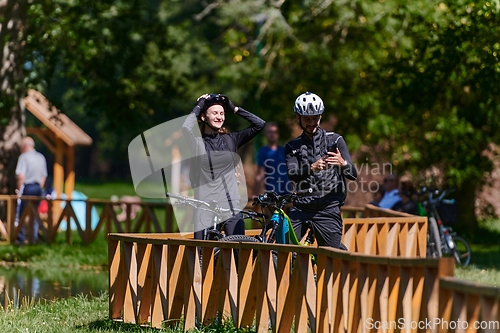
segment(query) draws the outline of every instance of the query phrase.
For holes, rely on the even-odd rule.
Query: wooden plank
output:
[[[218,293],[214,290],[217,289],[218,291],[218,284],[215,283],[214,276],[215,264],[214,253],[214,249],[210,247],[202,247],[202,274],[203,278],[202,293],[202,322],[207,324],[216,318],[216,310],[218,302]]]
[[[223,317],[225,316],[229,316],[233,318],[237,318],[237,305],[238,283],[237,275],[233,250],[228,248],[221,248],[219,254],[219,258],[222,262],[222,274],[221,278],[222,287],[219,291],[219,310]]]
[[[54,154],[56,153],[56,148],[55,146],[45,134],[45,132],[40,128],[27,127],[26,129],[26,133],[29,134],[33,134],[37,136],[44,145],[44,146],[48,148],[51,153]]]
[[[113,221],[116,228],[119,233],[123,233],[123,230],[120,223],[117,219],[115,212],[112,205],[110,204],[105,204],[105,205],[104,209],[107,210],[108,215],[108,219],[110,219]]]
[[[368,264],[368,274],[369,284],[367,296],[366,313],[366,319],[367,317],[366,326],[366,333],[372,333],[375,329],[372,327],[368,326],[368,324],[373,324],[376,322],[380,322],[380,303],[377,298],[380,293],[378,281],[378,266],[374,264]],[[371,321],[367,321],[371,319]]]
[[[411,333],[411,324],[413,312],[413,273],[412,275],[413,268],[409,267],[402,267],[400,270],[400,288],[398,293],[397,310],[397,316],[398,324],[400,324],[400,320],[404,318],[404,326],[401,331],[403,333]]]
[[[87,245],[88,244],[93,241],[92,236],[92,210],[93,204],[87,201],[86,202],[86,210],[85,229],[85,237],[83,240],[83,244]]]
[[[281,322],[283,318],[287,295],[289,290],[290,282],[291,265],[292,255],[290,252],[278,251],[277,266],[276,270],[277,278],[277,302],[276,306],[277,310],[276,319],[276,327],[279,328],[281,327]]]
[[[148,212],[150,219],[153,223],[154,226],[157,233],[161,233],[162,231],[160,225],[152,208],[150,208],[152,207],[148,205],[144,208],[148,210]]]
[[[298,286],[299,272],[299,265],[294,265],[291,276],[289,285],[287,289],[286,296],[283,309],[279,317],[280,317],[279,324],[277,328],[277,332],[290,332],[291,330],[294,317],[296,310],[296,297]],[[278,264],[280,259],[280,254],[278,254]],[[297,323],[295,326],[297,331]]]
[[[196,246],[186,246],[184,252],[184,262],[185,274],[184,303],[184,330],[190,330],[196,328],[196,324],[197,318],[201,318],[201,302],[202,282],[200,265],[198,251]]]
[[[64,153],[65,149],[64,146],[64,142],[58,137],[56,139],[56,151],[54,164],[53,169],[53,186],[55,191],[58,198],[62,198],[64,178],[64,169],[63,165]],[[54,211],[55,216],[58,216],[61,211],[61,207],[55,204]]]
[[[69,216],[67,218],[67,230],[71,230],[71,226],[70,222],[71,218],[73,218],[77,227],[77,230],[80,236],[83,241],[85,240],[85,233],[82,228],[81,229],[80,223],[75,213],[71,204],[71,201],[68,201],[67,204],[69,206],[67,211]]]
[[[125,298],[123,308],[123,321],[126,323],[137,323],[136,319],[137,317],[137,260],[136,253],[135,244],[130,242],[126,242],[123,244],[125,255],[125,267]]]
[[[480,313],[481,303],[480,296],[471,294],[468,294],[466,303],[467,313],[466,320],[469,326],[464,330],[468,333],[475,333],[479,330],[473,325],[479,323],[480,317]]]
[[[7,230],[9,237],[9,239],[10,243],[14,243],[16,241],[17,237],[16,229],[15,224],[16,213],[17,203],[17,196],[14,196],[6,198],[7,202]]]
[[[424,318],[437,318],[439,314],[439,285],[438,270],[437,268],[425,267],[424,274],[425,283],[424,284],[424,291],[425,307]],[[426,333],[436,333],[438,329],[433,326],[432,325],[430,329],[426,328]]]
[[[152,296],[151,321],[151,325],[156,328],[161,328],[163,321],[167,319],[168,315],[168,285],[167,254],[167,245],[153,245],[153,273],[152,277],[153,281]]]
[[[359,301],[360,295],[359,282],[359,273],[360,266],[359,262],[351,261],[349,265],[349,281],[348,304],[348,324],[347,328],[348,332],[357,332],[360,316]]]
[[[391,323],[396,322],[397,318],[398,303],[400,287],[401,275],[400,271],[402,267],[398,266],[389,266],[389,287],[388,310],[388,322]],[[389,325],[388,333],[393,333],[396,329],[395,325]]]
[[[151,274],[152,268],[151,261],[151,256],[152,244],[137,244],[138,273],[137,281],[138,287],[137,286],[138,309],[138,323],[146,323],[150,314],[152,289],[151,291]]]
[[[239,249],[238,268],[238,284],[239,288],[238,299],[238,310],[237,327],[243,329],[248,329],[253,323],[256,310],[257,290],[258,278],[257,280],[258,268],[253,261],[253,251],[250,249]]]
[[[107,225],[107,229],[109,229],[109,221],[108,214],[106,209],[103,209],[97,225],[95,229],[91,232],[92,234],[92,240],[95,240],[99,231],[104,223],[108,220]],[[89,200],[88,202],[89,202],[93,205],[95,204]],[[109,231],[106,233],[109,234]]]
[[[483,329],[485,333],[493,333],[499,331],[499,320],[500,315],[499,310],[499,299],[488,297],[483,296],[481,299],[481,321],[488,323],[487,328]]]
[[[413,310],[412,313],[412,321],[419,322],[423,318],[420,311],[422,306],[425,302],[423,302],[424,292],[424,267],[413,267],[412,271],[413,277],[413,293],[412,306]],[[418,327],[412,327],[412,333],[416,333],[418,331]]]
[[[330,303],[328,303],[329,299],[329,290],[331,293],[332,275],[331,259],[326,257],[325,255],[318,255],[316,259],[317,263],[317,287],[316,302],[317,300],[316,314],[315,314],[318,327],[317,330],[319,332],[329,332],[330,325],[329,320],[329,316],[328,311]]]
[[[377,274],[378,286],[377,285],[380,314],[380,321],[388,323],[389,321],[388,306],[389,302],[389,276],[388,267],[384,265],[379,265]],[[377,333],[386,333],[388,330],[381,327],[377,329]]]
[[[167,267],[168,271],[168,310],[169,310],[167,319],[170,325],[174,325],[178,324],[181,317],[184,300],[183,302],[184,293],[183,293],[185,281],[185,277],[183,267],[183,259],[184,246],[174,245],[169,245],[168,248]]]
[[[68,200],[71,200],[71,196],[74,189],[75,178],[74,161],[74,146],[69,145],[66,149],[66,172],[65,187],[65,191]]]
[[[358,307],[357,315],[354,316],[353,328],[352,332],[356,332],[360,333],[365,332],[366,328],[367,322],[370,317],[368,317],[368,299],[369,289],[370,285],[369,280],[368,264],[360,264],[358,274],[358,286],[356,296],[357,307]]]
[[[387,251],[385,255],[391,257],[397,257],[399,254],[399,250],[398,237],[400,229],[399,230],[400,226],[399,223],[390,223],[389,221],[388,225],[387,244]]]
[[[63,139],[68,145],[73,145],[77,144],[84,145],[88,145],[92,144],[92,139],[79,127],[50,103],[42,94],[35,90],[30,89],[23,101],[27,110],[31,112],[36,117],[46,126],[59,137]]]
[[[449,323],[451,319],[453,300],[453,291],[451,290],[440,288],[439,297],[439,318],[444,322]],[[449,325],[439,325],[438,330],[439,333],[449,333]]]
[[[418,256],[421,257],[425,258],[427,254],[427,230],[428,226],[427,219],[426,217],[426,221],[421,223],[417,222],[419,227],[418,236]]]
[[[120,242],[115,240],[109,239],[108,242],[108,256],[109,278],[109,319],[116,319],[121,318],[121,314],[124,300],[124,281],[123,262],[120,250]]]

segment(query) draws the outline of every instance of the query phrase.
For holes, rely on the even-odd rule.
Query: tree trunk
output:
[[[0,186],[0,194],[13,194],[16,187],[15,176],[15,169],[19,153],[19,143],[22,136],[23,128],[23,112],[20,104],[25,93],[23,83],[23,57],[26,21],[27,0],[0,0],[0,39],[2,43],[0,54],[2,61],[0,72]]]
[[[477,184],[472,181],[465,181],[462,185],[458,192],[456,196],[457,201],[459,205],[459,221],[456,229],[468,238],[470,238],[477,231],[478,227],[478,222],[475,213],[475,204],[477,188]]]

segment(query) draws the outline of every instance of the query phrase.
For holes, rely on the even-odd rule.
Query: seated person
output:
[[[412,182],[408,180],[401,182],[399,190],[399,196],[401,197],[401,201],[398,202],[390,209],[411,214],[418,215],[417,201],[412,200],[412,197],[415,192]]]
[[[385,188],[383,184],[375,183],[377,184],[372,184],[371,188],[370,186],[370,191],[373,195],[373,200],[368,204],[376,205],[374,206],[379,206],[380,201],[381,201],[384,196],[385,192]]]
[[[382,199],[379,203],[378,206],[381,208],[389,209],[393,207],[397,202],[402,201],[398,194],[398,185],[399,183],[397,174],[388,174],[384,179],[384,186],[386,191]]]

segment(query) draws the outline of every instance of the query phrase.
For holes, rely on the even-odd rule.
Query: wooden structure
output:
[[[59,198],[63,192],[63,185],[64,183],[66,196],[71,199],[71,194],[74,188],[75,177],[74,166],[74,146],[79,145],[88,146],[92,144],[92,139],[79,127],[64,114],[62,113],[45,98],[42,94],[35,90],[31,89],[28,94],[24,101],[25,108],[44,124],[47,128],[27,128],[26,132],[37,136],[40,140],[55,156],[55,160],[53,172],[53,186]],[[66,159],[66,178],[64,168],[64,159]]]
[[[69,220],[73,218],[77,226],[77,231],[84,245],[93,242],[103,227],[107,234],[113,231],[120,233],[137,233],[141,232],[170,233],[177,231],[172,206],[167,203],[151,203],[145,202],[137,203],[91,199],[85,200],[87,213],[85,221],[79,221],[72,207],[71,202],[80,202],[84,200],[71,200],[55,199],[49,200],[47,216],[43,219],[36,210],[36,203],[46,198],[25,196],[21,198],[28,201],[27,206],[20,219],[19,224],[15,227],[16,204],[17,196],[11,195],[0,195],[0,202],[6,201],[7,215],[6,228],[0,220],[0,235],[6,242],[14,242],[19,232],[24,225],[28,225],[27,232],[29,242],[33,242],[33,221],[37,220],[39,225],[40,240],[50,243],[54,242],[59,226],[64,219]],[[378,255],[418,257],[425,257],[427,222],[427,218],[412,215],[370,218],[364,218],[354,217],[362,215],[363,208],[348,208],[343,212],[344,218],[344,230],[343,241],[351,251],[362,253]],[[94,206],[99,210],[99,220],[96,227],[92,228],[92,216],[91,211]],[[72,230],[66,230],[66,242],[72,243]],[[134,219],[132,206],[140,206],[139,212]],[[254,235],[260,234],[261,230],[247,230],[247,234]],[[63,201],[66,207],[57,213],[52,207],[60,207]],[[125,215],[125,221],[119,222],[118,215]],[[405,213],[395,212],[387,215],[401,214]],[[126,211],[116,211],[122,207]]]
[[[154,327],[176,324],[184,317],[184,329],[189,330],[198,324],[217,320],[232,320],[238,329],[255,325],[256,332],[290,332],[293,324],[296,332],[340,332],[344,333],[371,332],[437,332],[438,329],[398,328],[395,324],[402,317],[408,324],[438,317],[440,313],[440,278],[453,276],[454,262],[452,258],[432,259],[402,258],[351,253],[325,247],[309,247],[256,243],[209,242],[179,238],[179,235],[110,234],[108,244],[110,289],[109,294],[109,318],[129,323],[149,323]],[[385,329],[369,328],[369,320],[394,324]],[[219,259],[214,262],[214,247],[220,248]],[[498,316],[498,307],[493,307],[488,316]],[[310,252],[316,256],[317,267],[311,262]],[[273,264],[273,251],[277,251],[277,264]],[[233,250],[238,248],[238,261]],[[199,247],[202,255],[201,268]]]

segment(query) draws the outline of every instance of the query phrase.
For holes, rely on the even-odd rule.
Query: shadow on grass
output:
[[[142,332],[140,333],[149,332],[166,332],[166,330],[160,330],[155,328],[142,326],[134,324],[125,323],[107,319],[109,320],[101,320],[92,322],[86,325],[78,326],[75,328],[78,330],[103,331],[107,331],[107,330],[111,331],[124,332]],[[182,330],[167,330],[171,332],[182,332]]]
[[[498,245],[480,244],[471,244],[471,249],[472,255],[470,264],[477,268],[486,269],[500,269],[500,253]]]

